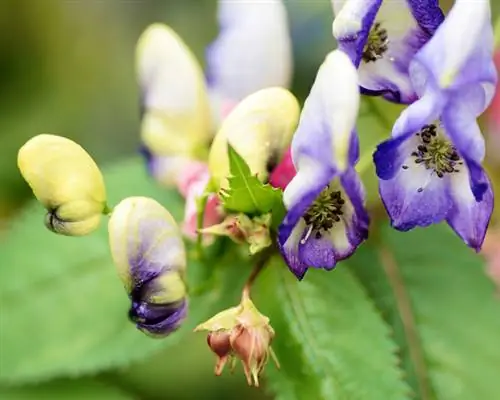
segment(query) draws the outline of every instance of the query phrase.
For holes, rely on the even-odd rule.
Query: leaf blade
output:
[[[77,239],[54,235],[43,226],[43,208],[35,203],[25,211],[15,222],[0,245],[1,262],[7,268],[0,268],[0,303],[2,307],[2,317],[0,321],[0,343],[3,350],[0,359],[0,382],[19,383],[44,381],[59,376],[76,376],[123,366],[143,358],[178,341],[182,335],[210,314],[210,309],[218,299],[218,294],[203,294],[199,302],[192,301],[188,319],[181,329],[164,340],[154,340],[137,331],[127,317],[129,301],[119,280],[109,252],[106,223],[95,234]],[[132,195],[151,196],[166,205],[178,221],[183,213],[182,199],[174,192],[160,188],[147,175],[141,159],[135,159],[118,163],[104,172],[110,201],[112,205],[124,197]],[[209,270],[203,263],[191,262],[188,268],[188,277],[192,285],[205,279]]]
[[[294,394],[296,399],[314,398],[319,399],[407,399],[409,391],[400,374],[394,353],[395,345],[390,341],[388,328],[378,315],[356,280],[347,269],[340,268],[325,275],[325,271],[310,270],[304,281],[298,282],[281,262],[274,262],[261,279],[263,288],[259,290],[258,307],[271,318],[271,323],[277,333],[273,347],[283,368],[278,372],[271,370],[268,376],[270,386],[279,397],[281,392]],[[271,304],[265,299],[270,297],[271,290],[279,300]]]
[[[402,234],[384,227],[378,240],[360,249],[349,262],[350,266],[362,282],[386,320],[393,327],[400,350],[408,381],[420,399],[445,399],[464,400],[472,398],[496,398],[500,390],[500,385],[494,374],[500,364],[500,350],[494,344],[500,328],[500,304],[494,297],[494,287],[484,274],[481,259],[471,251],[450,231],[444,226],[434,226]],[[414,325],[409,328],[416,330],[417,348],[412,342],[416,339],[407,337],[408,328],[400,315],[401,299],[400,288],[394,289],[395,274],[399,275],[409,302],[403,308],[410,306]],[[370,262],[370,269],[362,267]],[[380,246],[384,246],[384,251],[380,254]],[[466,323],[467,318],[475,323]],[[419,245],[408,246],[408,242]]]
[[[229,188],[222,191],[222,203],[226,209],[235,212],[240,212],[252,215],[261,215],[269,212],[279,205],[278,199],[282,199],[282,194],[281,190],[273,188],[271,185],[262,183],[256,176],[252,175],[249,167],[243,159],[229,143],[227,147],[231,175],[228,179],[229,184]]]

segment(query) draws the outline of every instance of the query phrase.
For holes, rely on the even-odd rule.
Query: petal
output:
[[[452,205],[447,187],[449,178],[448,173],[444,178],[440,178],[422,164],[416,164],[410,154],[420,142],[414,136],[403,141],[399,139],[386,141],[385,146],[379,146],[376,153],[375,160],[378,174],[384,176],[379,182],[379,190],[382,200],[391,220],[391,225],[399,230],[406,231],[418,226],[427,226],[442,221],[446,216]],[[381,159],[386,167],[380,167]],[[379,174],[382,169],[384,174]]]
[[[226,187],[229,173],[229,160],[227,154],[227,144],[229,143],[247,163],[252,173],[256,175],[263,181],[267,180],[270,169],[274,168],[289,146],[299,118],[300,109],[298,101],[292,93],[283,88],[274,87],[260,90],[247,97],[237,105],[224,121],[215,138],[210,149],[208,164],[214,183],[221,187]]]
[[[457,0],[440,28],[426,46],[415,57],[410,68],[411,77],[416,90],[420,94],[423,90],[425,85],[432,85],[442,89],[457,90],[465,86],[474,85],[483,93],[479,96],[482,100],[474,107],[476,115],[484,110],[493,97],[496,80],[496,73],[492,57],[493,49],[493,35],[490,17],[489,0],[480,0],[472,2],[468,0]]]
[[[299,244],[306,230],[306,223],[301,219],[289,232],[284,240],[284,235],[280,229],[279,236],[278,247],[287,265],[291,271],[300,280],[302,280],[309,266],[304,262],[299,255]],[[284,231],[287,228],[283,228]]]
[[[178,328],[187,315],[188,304],[186,300],[184,300],[178,303],[169,305],[155,305],[144,303],[133,303],[132,307],[129,312],[129,316],[132,321],[136,323],[137,328],[150,336],[157,337],[163,337],[169,334]]]
[[[292,51],[286,9],[281,0],[270,0],[265,2],[231,1],[218,0],[218,17],[220,28],[220,32],[217,38],[209,47],[206,54],[207,62],[207,80],[212,92],[226,101],[233,102],[238,102],[249,95],[261,89],[275,86],[287,88],[290,83],[292,71]]]
[[[468,107],[468,103],[467,98],[452,98],[443,112],[443,126],[466,163],[469,171],[470,179],[470,187],[477,201],[481,201],[484,193],[488,190],[489,183],[480,165],[485,156],[485,142],[471,107]]]
[[[287,264],[292,272],[296,275],[299,280],[303,278],[308,267],[299,254],[299,244],[302,239],[307,233],[307,227],[302,217],[312,203],[320,193],[333,178],[335,174],[334,170],[329,171],[325,170],[321,164],[315,159],[301,158],[301,163],[298,172],[284,191],[283,199],[287,210],[287,214],[278,229],[278,244],[281,252]]]
[[[186,201],[184,219],[182,226],[182,231],[187,238],[194,240],[197,238],[197,207],[197,201],[204,193],[211,176],[207,173],[200,177],[190,185],[186,197]],[[221,222],[223,217],[223,213],[219,211],[220,205],[219,199],[215,194],[211,194],[208,199],[205,208],[203,226],[205,228],[215,225]],[[205,244],[209,244],[214,238],[210,235],[204,235]]]
[[[117,268],[119,276],[125,286],[128,293],[139,288],[145,283],[157,278],[168,271],[184,272],[186,265],[186,254],[180,231],[175,221],[169,212],[153,199],[142,197],[130,197],[121,201],[113,210],[108,225],[109,240],[112,258]]]
[[[361,182],[354,169],[352,168],[340,176],[340,181],[344,191],[347,196],[344,196],[346,200],[343,209],[344,213],[340,221],[334,224],[333,228],[329,230],[327,234],[323,234],[320,238],[316,238],[314,234],[306,234],[299,243],[299,257],[303,263],[310,267],[321,268],[328,270],[333,269],[338,262],[349,257],[356,249],[368,236],[368,230],[369,218],[364,206],[364,190]]]
[[[357,152],[351,149],[351,145],[358,143],[351,137],[355,134],[354,130],[359,108],[360,95],[359,95],[357,73],[355,67],[345,53],[335,50],[328,55],[319,69],[309,95],[304,104],[298,127],[292,142],[292,158],[295,165],[300,164],[300,158],[304,155],[310,158],[315,158],[324,163],[325,168],[345,170],[352,161],[356,158]]]
[[[278,238],[280,243],[283,244],[287,241],[294,228],[299,222],[303,215],[325,187],[330,183],[337,173],[333,170],[326,170],[319,160],[312,158],[302,157],[298,166],[298,171],[283,193],[283,200],[287,210],[287,213],[278,230]]]
[[[470,187],[468,178],[466,173],[453,174],[451,181],[450,190],[453,201],[453,205],[446,220],[453,229],[463,240],[466,244],[474,249],[478,252],[480,251],[485,237],[493,209],[494,198],[491,184],[485,172],[481,169],[480,173],[482,181],[487,182],[487,187],[481,201],[477,201]]]
[[[296,172],[291,156],[291,149],[289,148],[286,152],[279,164],[274,169],[270,175],[269,182],[272,186],[276,188],[280,188],[284,190],[296,174]]]
[[[144,110],[146,114],[141,129],[141,136],[145,145],[156,154],[171,154],[179,149],[188,154],[195,152],[197,147],[208,142],[211,135],[210,111],[207,92],[202,71],[193,54],[177,34],[167,26],[162,24],[153,24],[146,29],[139,39],[136,50],[137,70]]]
[[[365,208],[365,191],[361,180],[354,168],[350,168],[345,173],[340,176],[340,182],[353,208],[352,217],[351,219],[345,218],[347,232],[351,245],[355,248],[368,237],[369,216]]]
[[[334,37],[338,40],[340,48],[349,54],[355,65],[359,66],[360,84],[363,93],[371,95],[383,95],[387,100],[403,103],[412,103],[417,97],[411,84],[408,71],[410,62],[414,56],[430,38],[444,18],[436,0],[399,0],[382,2],[371,0],[349,0],[339,11],[333,26]],[[372,29],[375,22],[387,32],[387,50],[380,55],[381,57],[373,61],[365,61],[362,57]]]
[[[166,187],[170,187],[175,186],[178,182],[178,178],[187,167],[194,162],[192,159],[182,156],[164,156],[154,155],[146,146],[141,146],[140,153],[145,157],[148,172],[157,182]]]
[[[385,141],[378,145],[373,157],[374,159],[377,174],[380,179],[392,179],[398,173],[405,161],[407,155],[411,154],[411,149],[407,154],[399,148],[411,137],[411,136],[420,131],[423,126],[434,122],[439,119],[440,114],[447,99],[434,92],[429,91],[422,98],[418,100],[403,111],[395,123],[392,133],[393,138]]]

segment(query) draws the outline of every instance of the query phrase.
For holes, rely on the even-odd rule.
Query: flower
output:
[[[220,27],[220,32],[217,38],[206,50],[207,69],[206,74],[212,105],[215,109],[215,118],[226,116],[233,107],[247,96],[261,89],[275,86],[289,88],[292,74],[292,48],[286,9],[282,0],[271,0],[264,2],[251,2],[243,0],[230,1],[218,0],[218,20]]]
[[[68,138],[47,134],[41,134],[30,139],[21,147],[18,153],[18,167],[23,177],[31,187],[36,197],[48,211],[45,220],[46,227],[55,233],[70,236],[80,236],[88,234],[98,228],[103,213],[107,212],[105,187],[102,175],[97,165],[87,152],[80,146]]]
[[[229,174],[229,161],[227,153],[227,144],[229,143],[247,163],[252,173],[256,175],[262,181],[266,181],[270,173],[282,158],[288,147],[297,124],[300,112],[300,108],[297,100],[293,94],[286,89],[277,87],[261,89],[247,97],[236,106],[223,122],[215,137],[210,150],[208,163],[214,185],[218,188],[228,188],[227,178]]]
[[[346,52],[358,69],[360,86],[363,94],[374,95],[381,95],[388,100],[395,102],[409,104],[416,100],[416,95],[409,78],[408,68],[412,58],[432,36],[443,21],[444,17],[437,0],[331,0],[336,17],[332,25],[333,35],[337,41],[340,49]]]
[[[270,356],[279,368],[279,364],[271,347],[275,333],[269,322],[269,318],[260,313],[248,296],[244,295],[239,305],[223,311],[196,327],[195,331],[208,330],[207,342],[212,351],[217,355],[215,374],[220,375],[226,363],[230,361],[235,357],[241,360],[248,385],[259,386],[259,377]]]
[[[309,95],[305,102],[298,127],[292,142],[292,157],[297,173],[284,191],[284,202],[288,213],[279,228],[278,237],[279,247],[291,271],[301,280],[309,267],[322,268],[329,270],[335,267],[337,262],[350,256],[361,242],[367,238],[369,218],[364,208],[364,190],[354,168],[359,156],[359,146],[354,128],[359,106],[359,93],[356,69],[346,54],[339,50],[335,50],[328,55],[319,70]]]
[[[395,124],[392,133],[392,138],[380,144],[374,155],[381,196],[394,227],[405,232],[417,226],[425,226],[445,220],[467,245],[478,251],[481,247],[492,211],[493,203],[493,194],[489,180],[481,165],[485,150],[484,140],[476,121],[477,116],[483,112],[492,99],[497,77],[492,58],[492,32],[488,0],[475,1],[457,0],[446,19],[431,40],[415,57],[410,66],[410,77],[419,99],[402,112]]]
[[[137,72],[140,86],[142,115],[141,128],[141,138],[144,152],[147,156],[150,171],[155,178],[166,185],[173,185],[176,176],[189,160],[203,158],[203,149],[207,147],[212,135],[211,131],[210,108],[202,70],[193,54],[178,35],[166,25],[156,23],[148,27],[141,36],[138,42],[136,52]]]
[[[138,329],[149,335],[156,337],[164,337],[178,328],[186,316],[188,303],[185,284],[186,254],[180,231],[175,221],[169,212],[153,199],[142,197],[130,197],[121,201],[114,209],[109,220],[108,229],[111,254],[119,275],[131,300],[130,319],[135,322]]]

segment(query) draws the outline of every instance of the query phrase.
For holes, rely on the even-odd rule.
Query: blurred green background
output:
[[[203,49],[216,35],[216,0],[2,0],[0,6],[0,166],[0,220],[2,224],[33,196],[16,168],[16,151],[28,138],[39,133],[53,133],[70,137],[79,143],[102,165],[138,152],[138,92],[134,70],[134,51],[137,38],[151,22],[165,22],[179,33],[203,63]],[[115,385],[141,399],[228,399],[239,398],[256,399],[265,398],[263,391],[247,388],[242,373],[215,378],[212,373],[214,359],[206,348],[205,335],[189,336],[176,346],[163,351],[149,359],[120,371],[106,373],[87,383],[82,380],[80,397],[71,387],[58,398],[99,398],[85,393],[85,388],[103,384]],[[331,37],[331,10],[329,0],[291,0],[287,2],[294,43],[295,69],[293,90],[301,99],[305,95],[326,52],[335,46]],[[28,391],[11,391],[0,398],[54,398],[49,387],[45,396],[41,390],[31,397]],[[493,7],[498,9],[500,1],[494,0]],[[0,268],[11,267],[0,263]]]

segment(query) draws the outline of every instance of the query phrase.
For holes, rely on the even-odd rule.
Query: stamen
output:
[[[375,22],[372,28],[369,33],[367,41],[363,50],[362,60],[367,63],[376,61],[382,57],[384,53],[388,50],[388,45],[389,41],[388,37],[387,30],[382,27],[380,22]]]
[[[305,244],[310,236],[313,230],[313,226],[311,225],[309,225],[308,229],[305,236],[300,240],[301,244]]]
[[[343,208],[345,201],[342,197],[341,191],[332,191],[328,185],[316,199],[303,216],[304,220],[308,226],[308,230],[301,242],[303,245],[314,231],[317,239],[321,238],[323,232],[330,230],[336,223],[341,221],[341,217],[344,213]]]
[[[454,167],[462,164],[461,159],[456,149],[450,141],[440,135],[435,124],[424,125],[420,131],[415,135],[419,136],[422,143],[417,146],[416,151],[411,152],[411,156],[415,157],[414,163],[424,165],[426,169],[433,170],[438,178],[443,178],[447,174],[458,172],[460,171]]]

